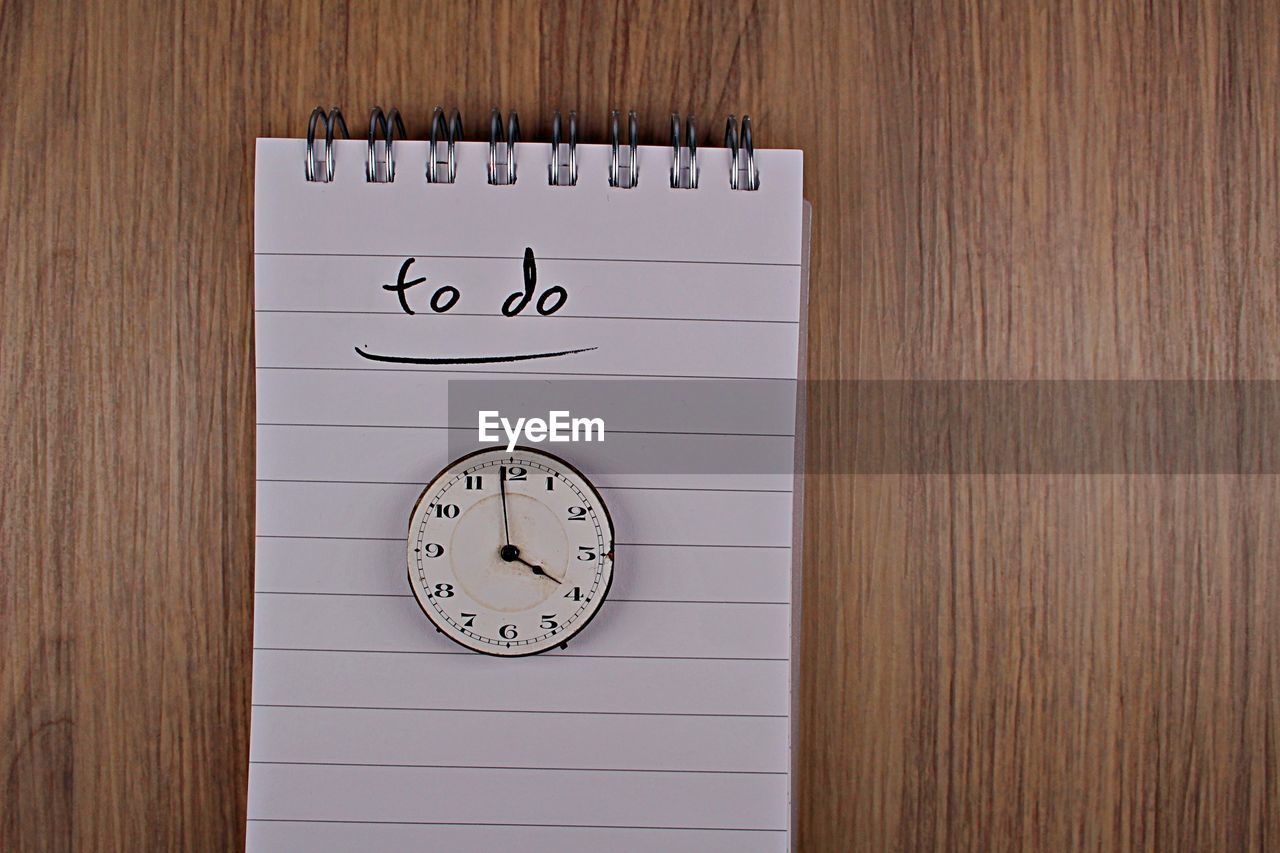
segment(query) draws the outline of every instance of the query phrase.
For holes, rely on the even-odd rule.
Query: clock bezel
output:
[[[500,659],[525,658],[566,648],[568,643],[586,629],[605,606],[612,587],[616,566],[615,554],[616,532],[610,511],[598,487],[579,468],[563,458],[547,451],[525,445],[517,445],[509,451],[500,447],[479,448],[456,458],[447,463],[427,480],[409,514],[406,543],[412,545],[414,533],[414,520],[423,501],[431,490],[431,486],[448,471],[471,458],[504,450],[512,458],[521,451],[539,456],[562,466],[581,480],[594,496],[611,533],[608,548],[604,555],[611,563],[608,578],[599,595],[599,604],[571,633],[558,643],[519,653],[504,653],[475,648],[456,637],[438,622],[436,616],[422,603],[414,577],[415,564],[410,556],[415,552],[406,547],[406,577],[414,600],[438,633],[470,652]]]

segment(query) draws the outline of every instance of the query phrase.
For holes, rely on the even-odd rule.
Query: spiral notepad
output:
[[[638,146],[635,115],[612,114],[608,144],[578,144],[575,116],[555,117],[548,142],[525,142],[515,115],[489,117],[487,141],[464,141],[462,120],[437,109],[426,140],[408,140],[399,113],[374,110],[366,138],[349,139],[340,112],[316,110],[305,139],[259,139],[256,169],[257,556],[247,848],[257,850],[781,851],[791,848],[793,707],[800,499],[792,473],[771,460],[797,460],[802,446],[797,389],[803,366],[806,240],[800,151],[755,149],[750,120],[729,121],[723,147],[699,147],[694,120],[673,118],[670,145]],[[540,392],[566,382],[637,382],[610,423],[612,446],[559,449],[600,486],[614,515],[617,538],[613,589],[595,621],[565,647],[516,661],[474,654],[441,637],[424,617],[406,583],[405,540],[409,511],[423,486],[475,432],[449,410],[455,383],[479,380]],[[737,402],[699,411],[697,402],[719,395]]]

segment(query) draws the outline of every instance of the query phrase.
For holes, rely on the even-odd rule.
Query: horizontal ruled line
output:
[[[786,833],[784,829],[737,827],[650,826],[602,824],[508,823],[483,822],[423,821],[394,821],[280,818],[266,818],[248,817],[249,822],[317,823],[322,824],[454,826],[540,828],[583,829],[610,829],[633,830],[719,832],[755,832]]]
[[[677,604],[742,605],[790,606],[790,602],[780,601],[697,600],[649,599],[621,598],[609,596],[607,600],[612,603]],[[288,595],[311,596],[364,597],[414,598],[412,592],[398,593],[347,592],[294,590],[256,590],[255,595]]]
[[[707,656],[653,655],[635,655],[619,654],[611,655],[575,653],[571,651],[564,651],[557,654],[543,654],[541,659],[565,659],[572,658],[658,660],[695,660],[718,661],[772,662],[788,662],[787,658]],[[352,649],[280,647],[262,647],[254,646],[252,651],[301,652],[350,654],[437,655],[470,655],[474,652],[459,650]]]
[[[315,423],[305,422],[257,422],[255,426],[313,428],[385,429],[437,430],[452,431],[476,431],[475,425],[461,425],[457,426],[443,425]],[[609,434],[728,437],[794,438],[794,433],[755,433],[700,431],[633,430],[609,428]],[[494,443],[494,450],[503,446],[499,443]]]
[[[659,543],[627,542],[615,541],[615,545],[631,547],[636,546],[659,547],[704,548],[733,548],[756,549],[791,549],[791,544],[780,545],[747,544],[737,543]]]
[[[413,598],[412,593],[386,593],[352,592],[316,591],[298,590],[255,590],[255,595],[292,595],[317,596],[365,597]]]
[[[683,717],[787,719],[787,714],[756,714],[734,713],[637,711],[609,711],[471,708],[380,706],[276,703],[252,703],[252,707],[337,710],[361,710],[386,711],[464,713],[511,714],[576,715],[591,716],[634,716]]]
[[[595,486],[601,491],[676,491],[734,493],[791,494],[791,490],[777,489],[708,488],[687,487],[613,486]],[[257,478],[257,483],[301,483],[335,485],[375,485],[398,486],[424,486],[421,481],[342,480],[323,479]]]
[[[441,769],[516,771],[533,772],[603,772],[726,775],[787,775],[787,771],[743,771],[687,769],[638,768],[580,767],[536,767],[505,765],[464,765],[442,764],[307,761],[280,761],[251,759],[249,763],[263,765],[361,767]]]
[[[673,322],[748,323],[793,325],[799,325],[799,320],[787,320],[740,318],[702,317],[675,317],[588,315],[564,314],[557,313],[553,315],[518,315],[514,318],[503,319],[541,319],[548,316],[557,319],[603,320]],[[399,310],[306,309],[282,309],[257,308],[254,313],[394,316],[421,316],[421,311],[411,315]],[[498,317],[492,312],[464,312],[450,310],[447,315],[453,317]]]
[[[329,540],[344,541],[387,541],[402,542],[406,541],[406,537],[382,537],[348,536],[306,535],[262,534],[258,533],[255,538],[280,539]]]
[[[781,549],[785,550],[791,548],[790,544],[773,545],[730,543],[655,543],[614,541],[616,546],[637,547],[707,548]],[[257,533],[255,538],[272,539],[333,540],[340,541],[374,541],[403,542],[407,540],[404,536],[388,537],[279,534],[265,534]]]
[[[413,258],[453,260],[503,260],[522,261],[524,256],[431,254],[423,253],[350,253],[328,252],[272,252],[261,251],[253,253],[255,257],[335,257],[358,258]],[[646,263],[680,265],[714,265],[800,268],[801,263],[728,260],[661,259],[560,257],[540,256],[537,260],[544,261],[599,263]]]
[[[297,370],[320,371],[400,372],[515,375],[522,377],[558,377],[573,376],[596,377],[618,377],[638,379],[679,379],[733,381],[765,381],[798,382],[797,377],[769,377],[680,374],[651,374],[632,372],[622,373],[565,371],[561,372],[497,370],[487,369],[461,370],[455,367],[428,368],[424,367],[412,368],[402,366],[384,367],[348,367],[281,365],[256,365],[256,370]]]

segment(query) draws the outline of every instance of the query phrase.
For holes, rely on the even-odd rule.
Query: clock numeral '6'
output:
[[[503,639],[509,640],[514,639],[518,636],[518,633],[515,625],[511,624],[501,626],[499,630],[499,636]]]

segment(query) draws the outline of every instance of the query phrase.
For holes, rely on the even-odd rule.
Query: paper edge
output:
[[[789,675],[790,697],[789,767],[790,777],[788,787],[789,806],[788,849],[796,851],[797,804],[794,785],[798,774],[797,744],[799,740],[802,705],[799,687],[802,624],[803,548],[805,513],[804,491],[807,415],[807,362],[809,283],[811,244],[812,203],[802,198],[802,232],[796,410],[796,422],[794,446],[792,562],[791,617],[791,662]]]

